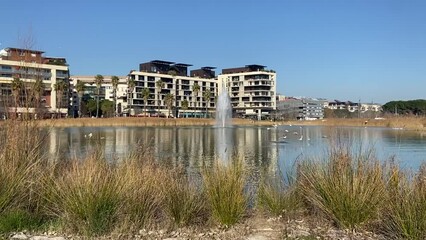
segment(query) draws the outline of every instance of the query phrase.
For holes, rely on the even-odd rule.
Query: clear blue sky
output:
[[[70,65],[72,75],[125,75],[132,69],[137,69],[139,63],[157,59],[193,64],[193,69],[205,66],[217,66],[219,71],[223,68],[242,66],[248,64],[262,64],[278,72],[277,91],[288,96],[302,96],[355,101],[384,103],[391,100],[426,98],[426,0],[257,0],[134,0],[108,1],[72,0],[67,1],[49,0],[2,0],[0,4],[1,14],[0,48],[9,47],[20,47],[19,36],[26,36],[30,33],[36,40],[35,48],[46,51],[46,55],[66,57]]]

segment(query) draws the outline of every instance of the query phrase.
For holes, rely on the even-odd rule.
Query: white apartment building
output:
[[[215,78],[214,67],[204,67],[190,72],[190,76],[188,76],[188,70],[189,64],[177,63],[158,60],[154,60],[149,62],[140,64],[140,71],[132,70],[129,74],[129,79],[135,82],[135,87],[132,92],[129,92],[128,101],[131,110],[130,115],[140,115],[155,116],[157,115],[166,116],[169,112],[165,99],[168,94],[174,95],[174,102],[171,111],[172,117],[203,117],[210,116],[215,109],[215,97],[217,94],[217,81]],[[150,93],[147,103],[145,103],[142,93],[144,88],[149,89]],[[195,91],[194,86],[199,85],[199,90]],[[164,83],[161,88],[159,82]]]
[[[79,102],[78,93],[76,87],[78,80],[82,81],[85,85],[83,96],[83,100],[89,98],[96,99],[97,95],[97,90],[95,80],[95,76],[71,75],[72,92],[72,96],[71,107],[74,117],[78,115],[78,110]],[[116,105],[117,113],[120,115],[127,111],[128,107],[127,102],[127,95],[128,89],[127,80],[127,76],[118,76],[119,80],[117,88],[117,98]],[[103,82],[100,88],[100,100],[106,100],[113,101],[114,99],[112,80],[112,76],[103,76]]]
[[[258,65],[247,65],[244,67],[223,69],[221,74],[218,77],[218,87],[219,93],[224,90],[228,91],[233,109],[233,113],[234,117],[244,117],[262,119],[269,118],[276,109],[276,72],[269,70],[265,70],[266,66]]]
[[[44,57],[42,51],[17,48],[5,48],[0,51],[0,112],[5,116],[12,113],[18,113],[43,114],[38,117],[48,117],[54,114],[66,115],[68,111],[68,91],[62,93],[62,99],[57,99],[57,91],[55,91],[56,82],[63,81],[67,87],[69,84],[69,67],[66,62],[65,58]],[[42,80],[42,88],[40,94],[40,102],[35,102],[35,98],[33,86],[37,79]],[[14,79],[18,79],[23,83],[16,98],[14,95],[13,83]]]

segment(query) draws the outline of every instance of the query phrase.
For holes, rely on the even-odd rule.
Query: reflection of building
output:
[[[218,77],[218,87],[220,93],[225,86],[230,96],[233,109],[234,116],[243,117],[249,117],[258,119],[271,117],[271,113],[276,109],[276,73],[270,70],[266,70],[264,65],[246,65],[245,67],[235,68],[223,69],[221,74]]]
[[[168,110],[165,99],[168,94],[174,95],[174,101],[172,115],[176,115],[181,117],[188,116],[205,116],[206,110],[210,112],[214,110],[215,106],[215,98],[217,91],[217,82],[214,78],[215,74],[212,67],[206,67],[196,70],[192,70],[188,77],[188,70],[189,64],[178,63],[156,60],[140,64],[140,71],[131,71],[129,75],[130,79],[135,81],[135,89],[130,94],[128,98],[129,103],[135,111],[135,114],[142,113],[146,107],[148,115],[167,114]],[[145,104],[143,93],[144,88],[148,89],[150,93],[146,103]],[[209,98],[205,97],[207,90],[211,93]]]
[[[277,118],[284,119],[294,119],[307,120],[324,119],[324,100],[321,100],[309,98],[288,98],[277,102]]]
[[[78,100],[79,102],[78,94],[76,88],[77,81],[79,80],[85,83],[85,86],[83,94],[83,100],[92,99],[96,99],[97,94],[97,90],[95,82],[95,76],[72,76],[71,78],[73,87],[72,92],[72,100],[71,107],[76,114],[78,111]],[[127,82],[127,77],[121,76],[119,80],[117,88],[117,98],[116,107],[118,114],[122,114],[123,110],[127,108],[127,91],[128,87]],[[107,99],[105,100],[113,101],[114,97],[113,92],[112,79],[111,81],[112,76],[103,76],[104,78],[100,88],[100,100]]]
[[[42,51],[16,48],[5,48],[0,51],[0,101],[4,101],[1,107],[6,106],[11,107],[18,106],[17,112],[19,113],[28,111],[34,113],[36,109],[42,114],[62,113],[64,116],[67,112],[68,100],[67,87],[69,84],[69,68],[66,62],[65,58],[44,57]],[[58,95],[55,86],[59,81],[63,81],[65,88],[62,99],[57,99]],[[18,78],[24,84],[18,89],[15,82]],[[20,91],[16,100],[13,99],[14,91]],[[42,85],[36,87],[36,80],[42,80]],[[8,109],[10,112],[15,110]]]

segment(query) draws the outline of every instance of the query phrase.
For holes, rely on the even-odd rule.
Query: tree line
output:
[[[398,101],[392,101],[388,102],[382,106],[383,110],[385,113],[389,113],[403,115],[426,115],[426,100],[422,99],[416,99],[418,100]]]

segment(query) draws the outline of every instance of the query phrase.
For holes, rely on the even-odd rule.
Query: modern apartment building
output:
[[[277,102],[277,109],[276,116],[278,119],[282,119],[286,120],[288,119],[307,120],[324,119],[324,104],[325,100],[321,100],[310,98],[298,98],[290,97],[281,100]]]
[[[129,80],[134,81],[135,86],[129,94],[128,99],[129,108],[133,111],[129,115],[166,115],[170,112],[166,102],[166,96],[172,95],[174,99],[171,111],[171,116],[184,117],[204,117],[210,115],[215,109],[215,97],[217,94],[217,81],[215,77],[214,67],[204,67],[200,69],[192,70],[188,77],[188,67],[193,65],[159,60],[152,61],[140,64],[139,71],[133,70],[129,73]],[[146,103],[144,102],[143,89],[147,88],[150,93]]]
[[[68,111],[68,105],[69,67],[65,58],[43,57],[44,52],[36,50],[16,48],[5,48],[0,51],[0,111],[3,116],[26,113],[33,114],[39,114],[39,117],[47,117],[54,114],[66,115]],[[39,85],[37,80],[42,80]]]
[[[96,99],[97,95],[97,87],[95,81],[95,76],[81,76],[73,75],[71,77],[72,91],[72,96],[71,107],[73,116],[78,116],[79,99],[78,94],[76,87],[79,80],[84,83],[84,90],[82,93],[82,100]],[[120,115],[128,111],[127,98],[128,87],[127,80],[127,76],[119,76],[119,78],[116,95],[117,99],[116,104],[117,113]],[[103,83],[101,84],[99,98],[101,100],[105,99],[106,100],[113,101],[114,97],[112,81],[112,76],[103,76]]]
[[[222,74],[218,75],[218,87],[219,93],[222,91],[228,91],[233,109],[233,117],[238,117],[262,119],[266,119],[272,117],[272,114],[276,108],[276,73],[271,70],[266,70],[266,66],[258,65],[246,65],[245,67],[231,68],[222,70]]]

